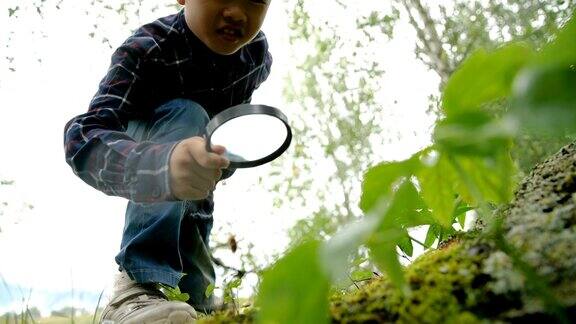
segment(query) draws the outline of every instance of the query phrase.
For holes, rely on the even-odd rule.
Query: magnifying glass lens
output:
[[[226,149],[226,154],[231,162],[235,162],[256,161],[264,158],[281,147],[288,136],[286,127],[280,119],[269,115],[261,114],[252,114],[237,117],[230,120],[216,128],[212,134],[210,142],[214,145],[223,145]]]
[[[292,133],[286,117],[279,109],[264,105],[241,104],[227,109],[214,116],[207,125],[205,130],[206,138],[206,149],[211,152],[213,145],[220,145],[226,147],[226,154],[230,161],[230,168],[245,168],[258,166],[276,159],[289,147],[292,137]]]

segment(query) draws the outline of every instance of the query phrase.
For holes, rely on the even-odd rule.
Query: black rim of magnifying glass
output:
[[[211,152],[211,137],[214,131],[223,124],[232,119],[242,116],[256,114],[263,114],[272,116],[277,118],[285,125],[287,132],[286,139],[280,147],[272,153],[260,159],[249,161],[242,161],[238,162],[234,161],[230,161],[230,168],[245,168],[257,166],[270,162],[278,157],[289,147],[292,137],[292,133],[286,117],[279,109],[269,106],[264,105],[242,104],[227,109],[214,116],[209,122],[206,127],[206,149]]]

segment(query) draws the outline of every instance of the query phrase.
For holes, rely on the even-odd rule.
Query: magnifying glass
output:
[[[211,145],[223,145],[226,149],[225,156],[229,159],[231,168],[245,168],[257,166],[267,163],[277,158],[289,147],[292,137],[292,133],[286,117],[279,109],[264,105],[242,104],[227,109],[214,116],[206,126],[206,150],[211,151]]]

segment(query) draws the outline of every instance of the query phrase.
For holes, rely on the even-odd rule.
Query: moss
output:
[[[229,310],[220,311],[206,316],[200,316],[197,322],[199,324],[240,324],[253,323],[255,318],[256,311],[253,307],[247,307],[239,311]]]
[[[489,280],[482,270],[482,262],[488,254],[489,247],[477,240],[468,238],[469,241],[459,242],[454,242],[439,250],[430,251],[413,262],[406,270],[406,277],[411,289],[410,295],[402,296],[398,290],[394,289],[386,277],[375,280],[358,291],[344,296],[339,300],[335,300],[332,304],[333,322],[350,323],[366,322],[366,317],[377,322],[424,323],[456,322],[475,323],[481,323],[484,317],[494,312],[493,306],[485,287],[485,281]]]

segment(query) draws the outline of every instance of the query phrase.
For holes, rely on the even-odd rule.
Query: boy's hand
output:
[[[170,171],[171,189],[174,196],[179,199],[184,200],[198,200],[206,198],[215,187],[216,183],[220,178],[222,174],[221,169],[227,168],[230,163],[228,159],[223,156],[225,148],[216,144],[212,147],[213,153],[206,150],[206,144],[204,139],[200,137],[192,137],[181,141],[177,144],[172,153],[169,164]]]

